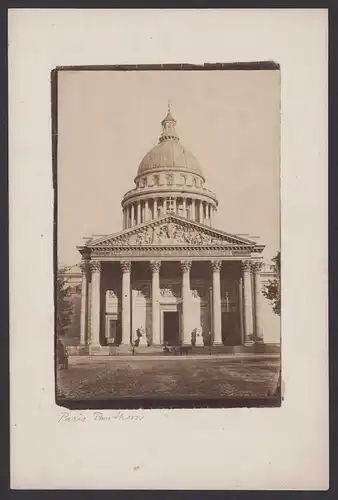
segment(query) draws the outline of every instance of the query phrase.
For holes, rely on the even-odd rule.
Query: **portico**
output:
[[[146,259],[140,255],[133,257],[133,253],[143,253],[142,248],[129,249],[129,258],[113,258],[98,254],[108,254],[98,243],[93,242],[86,248],[93,255],[85,254],[81,265],[83,277],[82,300],[81,343],[95,345],[131,345],[136,339],[136,330],[141,327],[146,335],[148,345],[178,344],[191,345],[195,329],[200,329],[205,345],[240,344],[255,342],[262,338],[260,327],[260,261],[253,258],[240,259],[235,257],[229,258],[220,255],[216,258],[190,256],[183,258],[184,251],[181,247],[175,250],[181,254],[179,258],[165,256],[166,251],[175,253],[174,249],[159,248],[157,258]],[[190,255],[198,252],[197,248],[189,250]],[[212,251],[210,247],[203,252],[207,254]],[[225,253],[219,250],[215,249],[214,253]],[[124,253],[120,248],[120,254]]]

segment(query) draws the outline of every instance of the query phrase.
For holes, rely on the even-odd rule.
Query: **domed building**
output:
[[[229,346],[248,345],[264,341],[260,316],[261,288],[260,274],[263,246],[251,240],[213,228],[213,221],[218,205],[216,195],[205,186],[206,180],[202,169],[196,157],[182,145],[176,130],[176,121],[168,106],[168,113],[161,123],[162,131],[157,145],[145,155],[138,166],[133,188],[125,194],[122,201],[123,226],[121,232],[87,240],[78,249],[82,256],[81,344],[90,345],[90,352],[103,353],[112,345],[128,351],[133,343],[146,349],[163,345]]]
[[[218,204],[215,194],[204,187],[205,179],[200,166],[193,154],[182,145],[176,132],[176,121],[172,116],[169,108],[168,113],[162,122],[162,133],[159,139],[159,143],[144,156],[138,168],[137,175],[134,180],[135,188],[127,192],[122,200],[124,228],[129,228],[151,219],[171,213],[210,226]]]

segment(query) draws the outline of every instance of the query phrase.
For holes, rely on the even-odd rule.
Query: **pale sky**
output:
[[[213,226],[229,233],[259,236],[258,242],[266,246],[263,256],[268,260],[279,250],[280,166],[280,71],[149,71],[145,72],[85,71],[60,71],[58,77],[58,258],[62,264],[71,265],[77,263],[81,257],[75,246],[83,244],[82,238],[94,234],[110,234],[122,230],[122,216],[121,201],[124,193],[134,187],[133,180],[143,156],[157,143],[161,130],[160,122],[166,115],[168,98],[171,102],[172,113],[177,121],[177,130],[181,143],[195,155],[206,178],[205,187],[215,192],[219,203]]]

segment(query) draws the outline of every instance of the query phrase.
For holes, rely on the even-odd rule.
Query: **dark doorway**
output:
[[[238,345],[241,343],[240,334],[238,314],[231,312],[228,313],[222,313],[222,338],[223,344],[229,346]]]
[[[171,346],[179,346],[179,315],[178,311],[163,311],[163,326],[164,342]]]

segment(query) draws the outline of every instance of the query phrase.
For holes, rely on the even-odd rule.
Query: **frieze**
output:
[[[200,257],[212,257],[210,256],[219,257],[250,257],[250,249],[244,249],[246,250],[238,249],[229,251],[219,248],[158,248],[154,247],[128,248],[101,248],[97,247],[91,249],[92,255],[98,257],[153,257],[178,256],[191,257],[195,256]]]
[[[176,285],[168,285],[165,287],[160,289],[160,293],[162,297],[176,297],[174,298],[180,297],[180,287]]]

